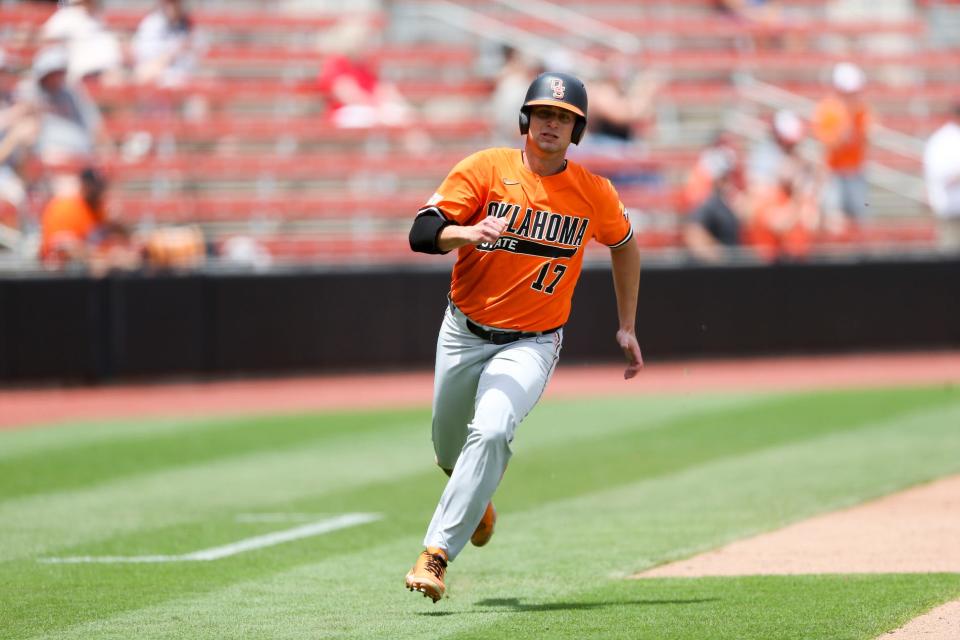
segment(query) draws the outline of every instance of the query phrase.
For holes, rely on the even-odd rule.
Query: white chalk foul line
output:
[[[331,515],[326,513],[288,513],[279,512],[275,513],[243,513],[235,516],[236,523],[284,523],[311,522],[323,517]]]
[[[98,563],[155,563],[197,561],[211,561],[239,554],[244,552],[276,545],[376,521],[382,518],[381,514],[363,513],[350,513],[286,530],[246,539],[230,544],[180,555],[112,556],[86,556],[55,558],[40,558],[38,562],[54,564]]]

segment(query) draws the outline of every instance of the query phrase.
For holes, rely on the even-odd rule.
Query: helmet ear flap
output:
[[[521,108],[519,115],[519,124],[520,134],[525,136],[528,133],[530,124],[529,113],[526,108]]]
[[[571,138],[571,142],[578,145],[581,140],[586,128],[586,120],[581,117],[577,117],[572,131]]]

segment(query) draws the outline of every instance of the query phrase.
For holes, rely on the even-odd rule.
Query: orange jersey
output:
[[[864,165],[871,117],[869,111],[864,105],[852,111],[843,101],[830,96],[818,104],[813,117],[813,128],[818,139],[828,147],[826,155],[827,164],[834,170],[843,171],[858,170]]]
[[[629,243],[633,234],[627,215],[616,191],[610,182],[569,160],[565,170],[550,176],[538,176],[524,165],[522,151],[518,149],[496,148],[475,153],[462,161],[453,169],[421,212],[432,210],[451,222],[465,226],[477,224],[486,216],[506,218],[508,225],[497,243],[461,246],[453,271],[451,290],[452,301],[475,322],[495,328],[526,331],[541,331],[564,325],[569,315],[572,296],[581,271],[584,245],[592,238],[613,248]]]
[[[46,256],[51,253],[59,240],[66,240],[84,242],[98,224],[98,216],[80,196],[55,197],[47,205],[42,215],[42,238],[41,253]]]

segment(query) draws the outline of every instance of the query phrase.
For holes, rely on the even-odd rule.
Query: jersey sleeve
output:
[[[469,156],[457,164],[443,181],[438,189],[419,212],[434,212],[450,222],[462,225],[470,224],[485,201],[488,189],[487,177],[492,169],[483,151]]]
[[[596,215],[597,224],[594,236],[599,242],[611,248],[616,248],[624,245],[632,239],[633,233],[628,214],[615,189],[609,180],[601,179],[599,187],[599,194],[597,198],[598,208]]]

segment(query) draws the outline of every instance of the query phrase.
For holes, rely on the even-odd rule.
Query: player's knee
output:
[[[474,423],[471,434],[472,438],[482,446],[486,448],[490,448],[509,447],[513,436],[513,423],[509,420],[498,420],[498,421],[483,423]]]

